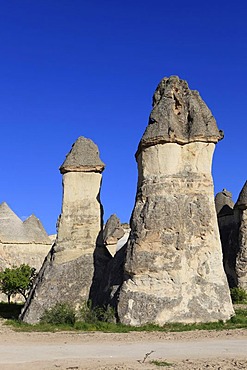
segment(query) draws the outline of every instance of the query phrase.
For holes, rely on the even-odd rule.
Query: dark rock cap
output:
[[[236,208],[245,209],[247,209],[247,181],[246,181],[240,193],[237,201],[235,205]]]
[[[61,166],[60,171],[62,174],[68,172],[100,172],[100,173],[104,170],[105,164],[100,160],[99,155],[99,151],[97,146],[92,140],[85,138],[81,136],[77,140],[72,146],[71,150],[67,155],[65,160]]]
[[[105,245],[116,244],[118,240],[124,236],[125,232],[121,225],[119,218],[115,215],[117,214],[114,214],[110,216],[111,217],[107,220],[103,233],[103,240]]]
[[[164,77],[159,84],[153,96],[153,108],[149,118],[149,123],[140,142],[136,155],[138,155],[143,148],[161,143],[173,143],[184,144],[197,141],[216,143],[224,137],[223,132],[218,129],[216,122],[210,110],[204,102],[197,91],[189,89],[187,82],[180,79],[178,76]]]
[[[217,215],[220,216],[232,215],[233,213],[234,203],[232,199],[232,193],[225,189],[223,189],[222,192],[217,193],[215,197],[215,203]]]

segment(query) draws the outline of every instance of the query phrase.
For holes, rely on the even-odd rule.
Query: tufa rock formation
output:
[[[219,229],[223,255],[223,262],[224,268],[228,281],[228,283],[231,288],[237,286],[236,263],[236,258],[238,251],[238,237],[239,227],[238,214],[234,210],[234,203],[232,199],[232,193],[223,188],[222,192],[216,194],[215,199],[215,204],[218,220]]]
[[[104,163],[100,160],[97,146],[90,140],[80,136],[70,151],[60,169],[63,176],[63,195],[62,210],[58,224],[58,231],[56,240],[41,269],[34,287],[22,312],[21,317],[25,322],[31,323],[38,322],[45,309],[53,306],[58,302],[70,302],[75,306],[88,299],[94,273],[94,251],[97,244],[102,244],[102,207],[100,201],[101,174],[105,167]]]
[[[22,264],[27,264],[39,271],[45,257],[51,248],[52,242],[47,234],[40,221],[33,215],[31,216],[23,222],[10,208],[10,207],[4,202],[0,204],[0,271],[2,271],[6,268],[10,268],[14,266],[19,266]],[[0,300],[6,300],[6,295],[0,293]],[[21,300],[23,299],[20,295],[15,298]]]
[[[239,287],[247,290],[247,214],[247,182],[246,182],[241,192],[235,205],[231,197],[231,193],[225,190],[217,194],[215,198],[215,202],[222,246],[224,267],[228,279],[229,287]]]
[[[110,217],[107,221],[103,231],[103,242],[110,252],[113,257],[116,252],[117,246],[118,241],[125,235],[125,231],[121,225],[119,218],[114,214],[110,216]]]
[[[156,89],[153,100],[153,106],[148,125],[139,145],[136,155],[138,166],[138,185],[135,205],[131,220],[131,230],[128,242],[124,267],[125,275],[119,294],[118,311],[119,320],[123,323],[133,325],[141,325],[151,321],[161,325],[168,322],[205,322],[229,319],[233,313],[229,290],[222,262],[222,254],[215,210],[211,172],[212,158],[216,143],[224,136],[218,129],[211,112],[201,98],[198,92],[190,90],[186,82],[175,76],[163,79]]]
[[[232,215],[233,213],[234,201],[233,203],[232,197],[232,193],[228,191],[225,189],[223,189],[221,193],[216,194],[215,199],[215,203],[217,215]]]
[[[5,202],[4,202],[0,204],[0,270],[4,270],[7,267],[18,266],[24,263],[39,270],[45,257],[51,248],[51,241],[39,219],[32,215],[23,222],[10,208]]]
[[[235,206],[239,215],[239,236],[238,240],[239,244],[239,248],[238,253],[236,259],[236,273],[239,287],[247,291],[247,181],[246,181],[241,191],[238,199]]]

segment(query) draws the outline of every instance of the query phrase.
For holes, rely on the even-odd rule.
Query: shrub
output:
[[[242,303],[247,303],[247,293],[244,289],[235,287],[233,288],[231,288],[230,291],[232,302],[237,304]]]
[[[75,324],[76,318],[76,313],[74,308],[70,305],[67,303],[57,303],[56,305],[49,309],[45,310],[45,311],[41,318],[41,323],[60,324],[67,324],[72,326]]]
[[[84,303],[81,307],[79,311],[78,319],[86,323],[94,324],[98,322],[98,321],[109,322],[115,322],[115,317],[114,310],[113,308],[109,306],[105,307],[93,307],[91,301],[89,301]]]

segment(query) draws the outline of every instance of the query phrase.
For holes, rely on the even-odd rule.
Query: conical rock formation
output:
[[[52,243],[39,219],[33,215],[31,216],[23,222],[13,211],[6,202],[0,203],[0,270],[23,264],[27,264],[39,271],[44,259],[51,247]],[[3,295],[0,299],[4,299],[7,297]]]
[[[212,114],[197,92],[190,90],[186,82],[173,75],[171,78],[164,78],[158,86],[153,99],[153,109],[151,113],[148,126],[141,140],[136,155],[138,166],[138,186],[135,205],[132,216],[130,237],[127,246],[125,265],[125,280],[120,290],[118,309],[118,315],[121,322],[132,325],[139,325],[149,322],[154,322],[161,325],[167,322],[205,322],[229,319],[233,312],[228,286],[222,263],[222,254],[215,209],[211,165],[215,144],[224,136],[218,129]]]

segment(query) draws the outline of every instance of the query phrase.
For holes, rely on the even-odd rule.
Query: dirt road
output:
[[[55,333],[23,333],[15,332],[8,327],[0,325],[0,370],[6,370],[29,370],[80,369],[117,370],[160,369],[157,365],[151,363],[152,360],[165,361],[171,364],[168,369],[186,370],[201,369],[215,369],[219,370],[247,369],[247,330],[238,330],[218,332],[199,331],[184,333],[130,333],[124,334],[59,332]]]

